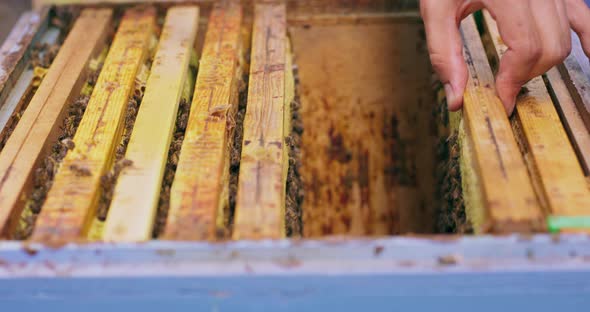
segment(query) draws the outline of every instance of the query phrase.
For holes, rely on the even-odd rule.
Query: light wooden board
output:
[[[209,21],[187,128],[182,146],[176,174],[171,190],[169,211],[164,235],[164,239],[175,240],[211,240],[216,238],[216,222],[224,206],[228,204],[229,158],[229,146],[235,113],[238,105],[238,84],[241,78],[240,59],[240,36],[242,20],[242,9],[238,2],[232,1],[216,7],[209,17]]]
[[[494,77],[473,18],[469,17],[462,22],[461,28],[464,44],[465,59],[468,65],[469,77],[464,98],[463,116],[465,124],[466,135],[470,140],[470,144],[474,157],[474,166],[483,196],[486,211],[481,214],[485,219],[480,222],[481,226],[473,229],[478,233],[485,232],[505,233],[510,232],[527,232],[543,230],[543,215],[531,182],[525,163],[514,136],[504,108],[496,93]]]
[[[590,62],[583,50],[578,36],[573,32],[571,33],[572,41],[572,49],[571,53],[566,59],[562,65],[558,66],[560,72],[572,96],[580,114],[587,128],[590,129]]]
[[[537,180],[540,186],[540,196],[545,197],[541,202],[546,204],[545,210],[553,215],[574,216],[579,215],[583,216],[590,215],[590,192],[586,186],[585,177],[582,169],[546,87],[542,77],[537,77],[525,84],[526,92],[518,96],[516,103],[516,122],[524,135],[522,139],[524,149],[530,155],[529,170],[533,179]],[[499,60],[508,49],[502,40],[496,23],[488,11],[484,12],[486,28],[491,37],[498,58]]]
[[[34,171],[37,165],[49,151],[50,147],[57,138],[67,106],[79,93],[87,75],[87,64],[93,55],[98,54],[104,43],[112,13],[108,8],[103,10],[84,10],[74,25],[38,90],[33,97],[19,123],[13,132],[0,156],[0,227],[5,235],[9,233],[11,228],[16,224],[15,220],[20,214],[30,191]]]
[[[107,241],[142,241],[151,239],[151,235],[158,204],[160,190],[169,148],[178,110],[178,106],[182,93],[187,73],[191,52],[198,28],[199,10],[196,6],[180,6],[168,10],[159,43],[144,95],[124,158],[132,162],[131,166],[123,168],[118,179],[102,238]]]
[[[233,239],[244,239],[281,238],[285,236],[285,182],[284,161],[289,155],[285,153],[284,126],[285,87],[286,33],[286,12],[284,4],[273,3],[255,4],[254,13],[254,20],[247,108],[244,121],[244,132],[235,213]]]
[[[397,233],[432,233],[434,229],[434,162],[434,143],[436,134],[432,133],[432,112],[435,101],[430,83],[431,73],[425,41],[420,36],[424,32],[421,24],[402,24],[392,21],[388,23],[379,20],[360,25],[349,23],[330,25],[293,26],[289,29],[300,80],[298,88],[301,99],[301,115],[304,125],[301,150],[303,165],[301,169],[305,192],[303,208],[304,236],[313,237],[328,235],[385,235]]]
[[[546,76],[548,81],[548,87],[551,93],[558,111],[560,113],[563,124],[568,133],[586,175],[590,174],[590,133],[583,120],[582,117],[557,68],[553,68],[547,72]]]
[[[0,48],[0,104],[2,106],[10,91],[27,65],[30,58],[29,48],[36,37],[40,35],[46,27],[47,21],[47,10],[37,12],[27,12],[22,15]]]
[[[156,10],[150,7],[127,10],[122,20],[81,122],[73,140],[75,145],[74,149],[69,151],[60,166],[39,217],[32,236],[33,240],[52,241],[62,241],[73,240],[85,235],[95,214],[101,180],[101,176],[105,174],[113,160],[114,152],[122,134],[127,102],[134,85],[136,74],[144,62],[155,22]]]

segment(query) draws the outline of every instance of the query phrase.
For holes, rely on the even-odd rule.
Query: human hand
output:
[[[571,29],[578,33],[585,53],[590,57],[590,10],[583,0],[421,0],[421,12],[425,25],[431,62],[445,87],[449,109],[454,112],[462,107],[468,75],[462,52],[463,46],[459,28],[460,22],[471,13],[484,8],[488,10],[497,22],[500,34],[508,49],[501,59],[496,81],[497,92],[509,116],[514,109],[516,97],[524,84],[531,79],[544,73],[554,66],[562,62],[571,52]]]

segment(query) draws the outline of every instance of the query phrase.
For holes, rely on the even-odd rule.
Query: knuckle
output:
[[[564,60],[568,57],[571,52],[571,45],[566,45],[561,48],[561,49],[559,57],[559,62],[560,62]]]
[[[537,62],[541,57],[543,53],[542,47],[536,41],[530,40],[521,40],[513,46],[513,50],[520,55],[522,61],[528,64],[533,64]]]
[[[572,42],[570,37],[568,36],[566,40],[565,44],[563,48],[564,48],[564,52],[565,54],[564,59],[568,56],[569,56],[572,50]]]
[[[544,57],[543,57],[548,63],[551,66],[561,62],[568,56],[569,52],[568,48],[565,46],[561,45],[557,45],[548,49],[545,53]]]
[[[526,52],[531,60],[534,61],[538,60],[541,56],[543,52],[543,51],[542,47],[538,44],[536,43],[532,43],[527,46],[527,48]]]

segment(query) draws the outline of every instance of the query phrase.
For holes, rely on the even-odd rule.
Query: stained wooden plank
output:
[[[461,28],[464,44],[465,59],[468,65],[469,77],[464,98],[463,116],[465,123],[466,137],[470,138],[470,143],[474,157],[474,166],[482,192],[485,212],[480,213],[483,219],[474,221],[474,231],[479,232],[492,232],[501,233],[517,231],[522,232],[536,231],[543,229],[543,215],[531,182],[525,163],[513,134],[511,127],[502,104],[495,91],[494,77],[486,56],[480,37],[473,18],[469,17],[462,22]]]
[[[32,186],[33,171],[59,135],[59,127],[62,123],[67,106],[79,93],[83,83],[86,79],[87,65],[92,56],[98,54],[103,45],[111,18],[112,10],[84,10],[76,22],[55,59],[50,69],[28,106],[18,125],[14,130],[0,156],[0,228],[5,236],[16,223],[16,218],[21,212]]]
[[[198,27],[199,9],[195,6],[182,6],[172,8],[168,11],[146,89],[124,159],[130,160],[132,165],[123,169],[119,176],[103,234],[103,239],[109,241],[141,241],[150,239],[158,204],[160,190],[172,135],[174,129],[178,108],[186,77],[191,53]]]
[[[542,77],[537,77],[525,84],[526,91],[517,97],[514,123],[523,134],[522,141],[523,148],[527,154],[527,163],[533,179],[539,183],[542,200],[545,210],[555,215],[574,216],[590,215],[590,192],[586,186],[585,177],[576,155],[549,94]],[[508,48],[503,42],[499,33],[497,24],[487,10],[484,14],[486,28],[492,39],[493,47],[499,60]]]
[[[146,56],[155,21],[156,11],[153,7],[132,8],[126,11],[113,42],[79,127],[73,140],[75,147],[67,153],[58,171],[38,219],[32,238],[36,240],[51,241],[57,240],[61,241],[74,240],[87,233],[91,221],[94,217],[102,175],[106,173],[113,159],[114,152],[122,134],[126,105],[134,85],[136,75]]]
[[[590,174],[590,133],[588,129],[585,125],[581,115],[557,68],[553,68],[547,72],[546,76],[548,82],[547,86],[554,100],[556,108],[560,114],[563,123],[566,130],[575,149],[583,169],[586,175]]]
[[[286,39],[286,18],[285,5],[281,3],[262,3],[255,6],[247,108],[244,121],[244,132],[235,213],[233,239],[281,238],[285,236],[285,181],[284,163],[288,156],[285,152],[284,129],[285,82]]]
[[[233,128],[232,124],[238,104],[238,90],[242,72],[240,65],[240,36],[242,20],[242,8],[238,2],[233,1],[219,4],[211,13],[203,50],[186,132],[182,146],[176,174],[171,190],[169,210],[164,238],[172,240],[210,240],[216,238],[217,221],[221,216],[224,206],[228,204],[229,160],[229,144]]]
[[[0,105],[3,105],[10,91],[25,68],[30,58],[30,54],[29,49],[33,41],[42,34],[47,25],[47,10],[36,12],[27,12],[22,15],[0,48]]]
[[[590,63],[582,48],[579,38],[574,32],[571,33],[572,41],[572,49],[571,53],[566,59],[562,65],[558,66],[560,72],[572,97],[585,124],[586,128],[590,129]]]

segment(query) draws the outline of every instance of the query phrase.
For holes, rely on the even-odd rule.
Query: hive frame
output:
[[[421,295],[425,292],[442,295],[459,294],[481,295],[489,291],[497,296],[521,295],[527,290],[536,290],[536,294],[554,294],[550,281],[565,281],[559,291],[565,295],[550,303],[571,303],[572,296],[587,294],[590,284],[590,243],[585,235],[565,235],[557,236],[541,235],[525,236],[514,235],[498,237],[484,236],[462,238],[446,237],[391,237],[379,239],[332,238],[300,241],[284,240],[252,242],[208,243],[153,242],[142,244],[112,244],[68,245],[57,248],[18,242],[0,242],[0,288],[3,298],[21,306],[27,300],[40,298],[34,293],[23,293],[18,290],[52,291],[57,298],[75,299],[81,294],[73,289],[97,290],[96,284],[102,288],[89,298],[108,303],[117,300],[112,294],[123,287],[136,291],[126,295],[127,303],[137,308],[145,303],[140,292],[163,290],[162,298],[170,304],[183,293],[192,300],[201,300],[201,304],[209,307],[217,305],[231,307],[244,303],[243,298],[260,299],[256,294],[274,292],[275,299],[263,302],[252,300],[250,304],[265,303],[266,307],[281,306],[278,293],[304,291],[307,303],[326,303],[330,293],[384,297],[396,294]],[[515,287],[504,291],[489,289],[492,283],[509,283]],[[365,306],[382,306],[383,301],[365,301]],[[546,299],[533,302],[537,307],[548,307]],[[407,289],[408,279],[413,279],[418,287]],[[144,278],[145,283],[134,283],[132,278]],[[193,283],[208,285],[203,288],[194,288]],[[40,283],[39,277],[54,277]],[[463,293],[455,291],[469,286]],[[489,301],[490,307],[499,302]],[[163,281],[171,282],[166,288]],[[455,289],[447,293],[442,289]],[[455,310],[462,311],[462,304]],[[177,280],[172,276],[183,276]],[[76,278],[66,280],[65,276]]]

